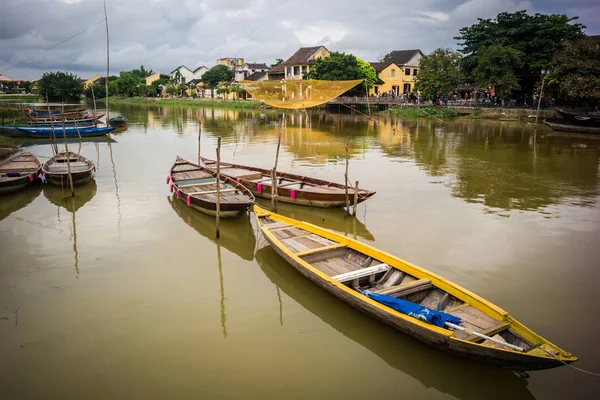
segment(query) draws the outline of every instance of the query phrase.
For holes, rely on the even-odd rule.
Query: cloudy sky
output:
[[[438,47],[457,47],[454,40],[459,28],[476,23],[477,17],[491,18],[503,11],[527,10],[532,13],[565,13],[570,16],[579,16],[589,35],[600,34],[600,2],[594,0],[317,0],[107,0],[110,40],[111,74],[139,67],[167,73],[182,64],[194,69],[201,65],[213,66],[219,57],[243,57],[249,62],[273,63],[276,57],[287,59],[298,47],[324,44],[329,50],[349,52],[368,61],[376,61],[390,50],[419,48],[427,53]],[[102,0],[2,0],[0,30],[0,73],[15,79],[38,79],[44,71],[70,71],[84,78],[105,73],[106,57],[104,16]]]

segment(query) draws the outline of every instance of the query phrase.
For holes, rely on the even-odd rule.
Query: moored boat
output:
[[[585,133],[596,134],[600,134],[600,127],[585,126],[581,126],[570,124],[562,124],[546,121],[542,121],[553,130],[564,132]]]
[[[74,187],[75,186],[84,184],[90,181],[93,177],[95,166],[93,162],[86,158],[78,154],[71,151],[63,151],[50,158],[43,166],[42,171],[44,174],[47,182],[59,186],[66,186],[70,185],[69,176],[69,170],[71,174]]]
[[[585,115],[570,113],[565,111],[559,107],[554,108],[558,114],[566,120],[575,125],[587,127],[595,127],[600,128],[600,115]]]
[[[99,127],[89,126],[81,127],[69,126],[65,127],[49,126],[13,126],[8,128],[13,128],[21,132],[24,136],[40,138],[50,138],[54,135],[56,137],[62,137],[66,135],[68,137],[80,137],[103,136],[117,128],[115,127]]]
[[[118,116],[111,118],[108,120],[108,124],[112,126],[123,126],[127,124],[128,120],[127,118],[121,115],[118,115]]]
[[[209,215],[216,215],[217,191],[217,172],[177,157],[166,183],[171,182],[171,191],[176,192],[177,198],[186,202],[188,206],[192,207],[199,211]],[[247,188],[220,173],[221,186],[220,191],[220,217],[234,217],[246,213],[254,202],[254,196]]]
[[[354,307],[402,332],[444,351],[476,361],[508,369],[525,371],[553,368],[576,361],[576,357],[564,351],[535,333],[516,320],[506,311],[461,287],[431,272],[360,242],[322,228],[273,213],[254,205],[254,210],[258,224],[266,240],[278,254],[312,282]]]
[[[320,207],[339,207],[346,205],[345,185],[299,175],[291,174],[277,171],[277,187],[278,201],[300,205]],[[256,196],[270,199],[272,182],[270,170],[228,163],[221,163],[222,174],[241,183],[250,190]],[[358,203],[362,202],[374,195],[374,191],[359,189],[358,194]],[[216,161],[201,157],[202,162],[209,168],[216,169]],[[354,197],[354,189],[349,186],[348,191],[351,205]]]
[[[65,120],[53,118],[30,118],[26,121],[28,125],[53,125],[56,127],[61,127],[63,123],[66,125],[79,125],[92,124],[103,116],[103,112],[102,114],[98,114],[94,119],[94,115],[86,115],[80,118],[76,118],[66,119]]]
[[[24,188],[31,184],[37,179],[41,169],[41,164],[37,158],[29,151],[24,152],[0,163],[0,194],[5,194],[15,192]]]

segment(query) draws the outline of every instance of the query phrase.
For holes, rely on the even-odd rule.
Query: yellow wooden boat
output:
[[[360,242],[322,228],[276,214],[255,205],[254,210],[259,225],[266,239],[276,252],[306,277],[327,291],[358,309],[401,331],[444,351],[476,361],[516,371],[542,370],[575,362],[577,358],[533,332],[496,305],[441,277],[417,266]],[[460,325],[440,327],[399,312],[368,297],[364,291],[402,299],[461,318]]]

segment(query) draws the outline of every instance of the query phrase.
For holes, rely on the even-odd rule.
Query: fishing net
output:
[[[241,81],[240,84],[253,98],[263,102],[268,105],[279,108],[290,109],[297,109],[313,107],[324,104],[334,99],[362,82],[362,80],[336,81],[317,80],[310,79],[306,80]]]

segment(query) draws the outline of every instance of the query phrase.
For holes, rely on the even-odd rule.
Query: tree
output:
[[[478,51],[477,63],[473,72],[473,77],[477,85],[481,87],[493,86],[497,95],[502,101],[502,106],[512,95],[512,93],[520,88],[514,69],[520,69],[523,65],[523,53],[509,46],[492,45],[483,47]]]
[[[428,55],[423,56],[419,63],[419,72],[414,90],[421,92],[422,96],[429,99],[435,98],[441,93],[447,93],[456,90],[462,77],[460,66],[462,56],[457,52],[447,49],[438,48]]]
[[[76,101],[80,100],[83,89],[83,84],[78,76],[67,72],[48,72],[43,74],[43,75],[39,82],[40,94],[46,97],[46,100],[56,101],[71,100]]]
[[[276,58],[275,63],[271,64],[270,66],[271,68],[281,64],[285,61],[284,60],[280,58]]]
[[[232,79],[233,75],[232,71],[228,67],[224,65],[218,65],[213,67],[208,71],[205,72],[202,77],[202,82],[206,84],[211,90],[211,97],[214,97],[213,89],[218,86],[222,82],[228,82]]]
[[[230,91],[229,87],[225,86],[219,86],[216,91],[218,95],[222,95],[226,95],[230,93]],[[226,96],[222,96],[224,97]]]
[[[552,14],[553,15],[540,14],[530,15],[525,10],[512,13],[502,12],[494,19],[478,19],[478,23],[470,26],[459,29],[459,36],[454,38],[460,41],[461,51],[465,56],[463,65],[467,75],[472,74],[479,62],[478,57],[480,51],[493,45],[509,46],[523,54],[522,62],[519,68],[514,70],[515,75],[519,76],[520,85],[527,89],[531,89],[540,78],[542,69],[548,69],[554,56],[560,49],[563,42],[583,38],[585,25],[577,23],[571,23],[579,18],[577,17],[570,18],[566,15]]]
[[[550,77],[550,81],[557,84],[563,94],[569,98],[586,102],[589,105],[600,102],[600,41],[592,38],[586,38],[578,41],[566,43],[563,48],[555,57],[552,64]]]
[[[327,57],[317,59],[315,64],[305,76],[307,79],[330,80],[365,80],[359,88],[352,89],[354,95],[360,95],[365,93],[365,86],[372,86],[377,79],[376,72],[374,68],[369,64],[351,54],[337,52],[333,52]]]

